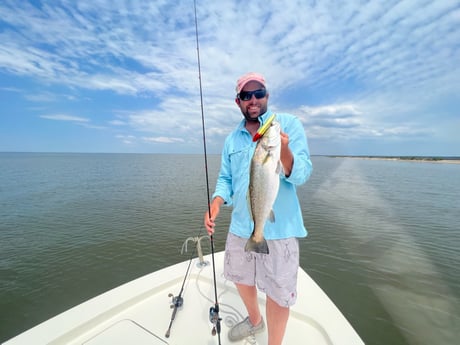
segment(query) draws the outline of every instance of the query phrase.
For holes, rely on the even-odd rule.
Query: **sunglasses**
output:
[[[252,97],[253,94],[256,98],[257,99],[261,99],[265,97],[266,95],[266,89],[257,89],[259,90],[249,91],[242,91],[236,96],[242,101],[249,101]]]

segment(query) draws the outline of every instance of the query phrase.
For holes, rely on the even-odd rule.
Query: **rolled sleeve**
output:
[[[296,185],[300,185],[306,182],[311,175],[313,169],[307,142],[307,138],[303,127],[299,119],[291,116],[283,129],[289,136],[289,146],[293,155],[294,161],[291,173],[286,179],[286,181]]]
[[[219,174],[216,185],[215,191],[212,197],[213,199],[218,196],[224,200],[225,204],[229,206],[232,205],[232,194],[233,196],[232,187],[232,180],[231,165],[229,157],[227,150],[227,145],[225,145],[222,153],[221,162],[221,166]]]
[[[290,176],[286,178],[286,182],[287,181],[298,186],[304,184],[309,178],[312,172],[312,163],[308,155],[302,154],[294,155],[294,161],[292,170]]]

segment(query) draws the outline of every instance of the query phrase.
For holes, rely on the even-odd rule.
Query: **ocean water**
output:
[[[198,155],[0,153],[0,343],[71,307],[111,288],[160,268],[189,258],[179,253],[186,237],[205,233],[202,222],[207,200],[204,157]],[[460,227],[457,222],[460,211],[460,165],[344,158],[313,157],[314,171],[310,181],[298,189],[309,237],[301,240],[301,265],[316,281],[339,308],[367,344],[428,344],[456,344],[460,338]],[[224,209],[219,218],[215,236],[216,250],[223,249],[231,209]],[[207,162],[211,193],[219,170],[219,155],[210,155]]]

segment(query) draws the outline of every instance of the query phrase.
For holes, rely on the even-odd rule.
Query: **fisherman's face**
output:
[[[253,94],[249,100],[244,100],[237,98],[235,100],[240,109],[242,113],[248,121],[256,121],[259,116],[263,114],[267,111],[267,107],[268,99],[269,95],[267,90],[265,97],[258,99]],[[253,91],[257,90],[264,89],[263,85],[255,81],[249,81],[244,87],[240,93]]]

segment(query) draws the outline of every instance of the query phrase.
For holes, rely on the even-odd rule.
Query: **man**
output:
[[[244,75],[237,81],[235,101],[244,117],[238,127],[226,138],[222,154],[220,171],[216,185],[216,189],[210,206],[211,218],[206,212],[204,222],[209,235],[214,233],[215,221],[223,204],[233,206],[230,228],[226,241],[224,274],[227,279],[234,282],[248,312],[248,317],[231,329],[228,335],[231,341],[238,341],[248,336],[264,331],[265,325],[257,300],[257,288],[266,294],[266,316],[269,345],[281,345],[289,315],[289,307],[294,304],[296,299],[297,271],[299,263],[299,251],[298,238],[307,236],[307,232],[304,226],[300,207],[295,187],[307,181],[312,171],[312,167],[305,133],[300,120],[291,114],[276,113],[276,120],[281,126],[281,151],[280,156],[283,172],[280,176],[280,188],[273,207],[275,223],[266,222],[263,234],[268,243],[269,254],[245,252],[244,247],[253,230],[253,224],[249,211],[247,198],[250,164],[256,145],[252,138],[272,114],[268,109],[268,101],[269,95],[264,78],[261,74],[251,72]]]

